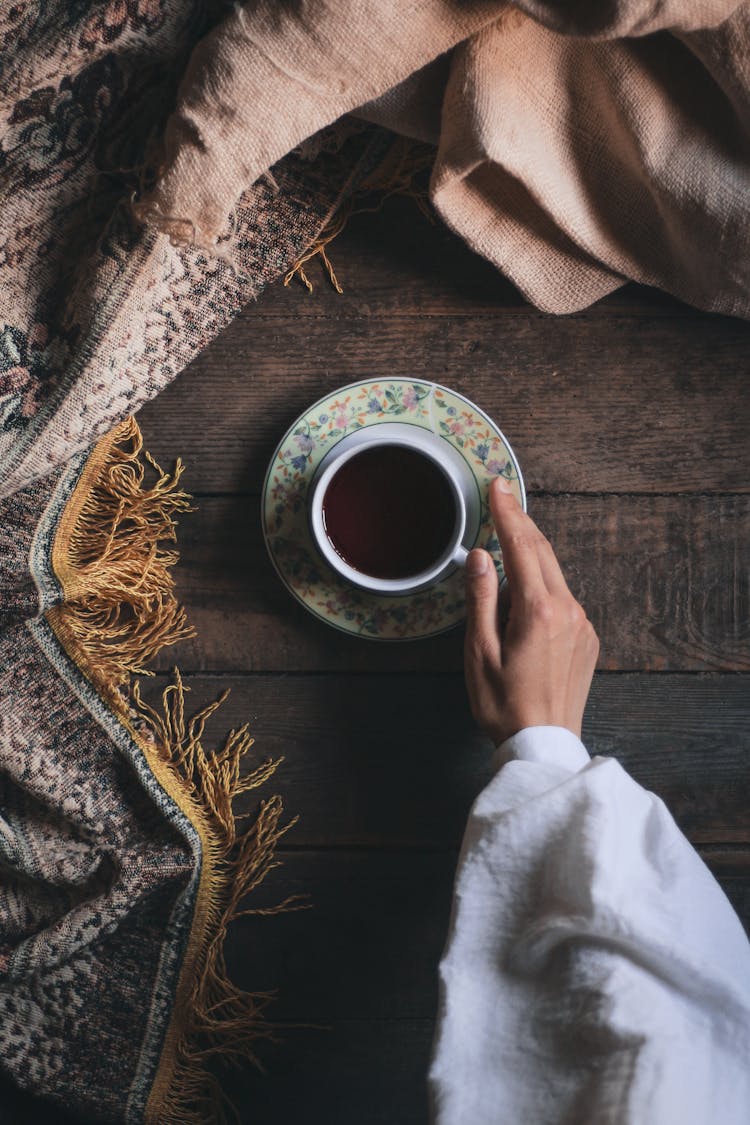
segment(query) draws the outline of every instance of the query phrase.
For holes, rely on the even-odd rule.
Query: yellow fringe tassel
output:
[[[164,549],[163,542],[175,542],[175,514],[190,510],[190,497],[178,487],[183,468],[179,461],[172,475],[164,472],[144,449],[139,426],[131,417],[99,443],[91,455],[60,522],[52,553],[53,567],[63,589],[63,601],[46,616],[69,655],[86,674],[136,740],[157,779],[198,831],[203,846],[203,864],[193,923],[158,1070],[146,1112],[147,1125],[200,1125],[226,1121],[223,1105],[227,1100],[209,1066],[214,1056],[257,1062],[252,1047],[259,1038],[275,1038],[263,1015],[271,994],[247,994],[228,979],[222,948],[229,924],[238,917],[307,908],[303,896],[293,896],[274,907],[240,910],[240,903],[277,864],[272,859],[275,844],[295,822],[281,826],[282,803],[278,796],[262,801],[252,824],[239,834],[232,805],[235,797],[265,784],[280,763],[268,760],[243,776],[242,759],[254,743],[246,726],[230,732],[222,749],[209,753],[203,745],[204,726],[228,693],[187,719],[185,713],[185,686],[179,673],[163,693],[161,712],[145,703],[133,674],[152,675],[144,666],[162,647],[195,635],[175,597],[171,569],[177,560],[177,552]],[[155,472],[155,483],[146,484],[147,465]]]
[[[47,615],[55,628],[62,628],[89,667],[96,670],[96,681],[109,697],[133,674],[152,675],[145,666],[163,648],[195,635],[175,597],[171,569],[178,560],[177,552],[164,549],[163,542],[176,542],[175,514],[191,510],[189,496],[178,487],[183,468],[179,459],[172,474],[165,473],[143,448],[139,425],[131,418],[120,425],[113,440],[105,439],[108,455],[76,508],[75,519],[65,540],[65,551],[53,554],[53,564],[64,591],[64,601]],[[147,465],[151,466],[158,479],[149,488],[145,483]]]
[[[276,1039],[263,1013],[273,994],[244,992],[229,981],[222,949],[229,924],[238,918],[253,914],[270,914],[308,907],[304,897],[295,895],[270,908],[240,910],[240,902],[255,889],[275,866],[273,854],[276,843],[297,821],[281,825],[282,803],[277,796],[262,802],[251,827],[238,836],[232,802],[239,795],[262,786],[272,775],[280,761],[267,761],[243,776],[240,762],[253,743],[246,726],[230,732],[222,749],[208,754],[202,745],[205,723],[226,698],[227,692],[188,720],[185,716],[185,686],[178,671],[174,683],[164,690],[161,714],[143,701],[138,683],[133,686],[132,703],[138,715],[142,718],[162,760],[177,774],[194,809],[201,809],[211,828],[210,860],[214,889],[206,915],[207,942],[191,976],[191,988],[182,998],[184,1011],[179,1038],[175,1045],[171,1077],[155,1090],[148,1119],[156,1125],[198,1125],[227,1120],[221,1103],[231,1104],[208,1066],[216,1055],[229,1062],[251,1061],[257,1065],[253,1047],[259,1039]]]
[[[383,160],[360,184],[354,198],[348,199],[337,213],[326,224],[318,237],[285,275],[283,284],[287,287],[296,275],[311,294],[315,287],[303,267],[318,256],[327,273],[330,283],[339,295],[344,293],[327,252],[328,245],[339,235],[354,214],[373,213],[381,209],[386,200],[394,195],[404,195],[413,199],[430,222],[434,221],[426,190],[417,188],[415,182],[420,173],[433,165],[435,154],[433,146],[398,136]],[[358,201],[380,192],[376,203],[370,206],[358,205]]]

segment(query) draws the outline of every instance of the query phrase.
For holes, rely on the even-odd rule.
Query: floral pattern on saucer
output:
[[[319,555],[308,528],[307,491],[319,463],[342,438],[362,428],[394,421],[431,430],[454,446],[466,460],[476,480],[481,500],[480,528],[473,546],[482,546],[491,553],[502,578],[502,560],[487,504],[488,485],[499,474],[513,483],[518,498],[525,508],[525,494],[515,458],[501,431],[481,410],[458,393],[431,382],[398,379],[357,382],[314,404],[289,428],[270,462],[263,491],[263,527],[270,558],[283,582],[305,607],[326,622],[346,632],[380,640],[405,640],[435,635],[460,623],[465,615],[463,572],[456,570],[430,589],[406,596],[382,596],[356,588],[337,575]]]

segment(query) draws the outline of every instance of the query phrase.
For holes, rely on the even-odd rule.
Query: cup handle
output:
[[[452,557],[451,562],[459,566],[464,566],[469,553],[468,549],[461,544],[459,544],[456,548]]]

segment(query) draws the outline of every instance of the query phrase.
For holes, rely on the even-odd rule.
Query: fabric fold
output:
[[[215,249],[219,230],[243,185],[262,175],[278,157],[342,115],[351,113],[437,147],[429,194],[443,221],[511,279],[533,304],[553,314],[579,311],[630,280],[661,288],[701,309],[750,316],[750,234],[750,5],[725,2],[651,4],[625,0],[609,6],[526,2],[515,5],[428,0],[408,6],[351,0],[335,6],[318,0],[302,5],[255,3],[238,9],[196,49],[165,135],[163,164],[157,184],[136,204],[139,216],[174,239]]]
[[[406,6],[394,0],[374,4],[351,1],[312,0],[302,5],[260,0],[237,8],[196,47],[180,88],[177,107],[166,126],[161,170],[157,184],[136,204],[139,217],[177,240],[212,249],[241,191],[297,145],[344,115],[396,85],[429,60],[441,54],[497,16],[497,0],[471,0],[458,4],[445,0],[423,0]]]

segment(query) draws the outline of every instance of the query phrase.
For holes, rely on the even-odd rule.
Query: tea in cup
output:
[[[458,450],[430,431],[411,425],[387,423],[360,430],[341,441],[322,461],[310,486],[309,515],[312,537],[321,555],[335,571],[358,587],[380,594],[409,594],[436,583],[457,566],[462,565],[475,538],[479,520],[479,500],[476,482]]]

